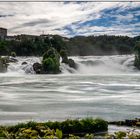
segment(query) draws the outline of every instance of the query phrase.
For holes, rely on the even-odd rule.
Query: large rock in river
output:
[[[68,65],[69,65],[69,67],[76,69],[77,69],[77,65],[74,61],[73,59],[63,58],[62,59],[62,63],[64,63]]]
[[[33,70],[34,70],[36,74],[42,74],[43,73],[42,70],[42,65],[39,63],[37,62],[33,64]]]

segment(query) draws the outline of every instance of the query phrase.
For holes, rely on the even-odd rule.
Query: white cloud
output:
[[[140,6],[140,3],[136,4],[137,3],[133,3],[107,2],[84,2],[80,3],[72,2],[65,4],[62,2],[36,2],[38,3],[32,2],[21,2],[17,3],[11,2],[10,3],[6,2],[0,4],[0,15],[13,15],[11,16],[1,17],[0,20],[0,26],[5,27],[9,29],[9,34],[19,34],[23,33],[34,34],[41,34],[43,30],[47,35],[47,33],[64,35],[68,36],[70,32],[63,27],[67,26],[71,26],[71,27],[77,35],[83,33],[83,35],[89,34],[96,30],[100,32],[100,33],[113,33],[114,28],[116,29],[114,25],[114,27],[109,27],[113,31],[109,30],[108,32],[108,27],[99,27],[98,26],[92,27],[84,26],[86,27],[79,27],[79,24],[89,20],[94,20],[100,18],[101,18],[103,10],[117,7],[121,7],[122,10],[124,10]],[[134,18],[132,14],[128,14],[127,16],[117,15],[118,20],[131,20]],[[123,30],[121,34],[124,34]],[[118,29],[120,30],[119,26]]]

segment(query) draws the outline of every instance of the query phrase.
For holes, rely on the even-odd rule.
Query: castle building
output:
[[[7,29],[3,28],[0,28],[0,39],[5,39],[7,36]]]

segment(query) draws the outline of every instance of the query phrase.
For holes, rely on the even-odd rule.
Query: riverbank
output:
[[[61,139],[75,139],[83,138],[87,139],[100,138],[106,138],[104,139],[111,138],[136,138],[140,138],[140,132],[135,131],[133,130],[125,132],[123,131],[114,132],[113,134],[109,134],[108,131],[108,125],[112,122],[108,122],[102,119],[85,118],[85,119],[66,120],[61,122],[56,121],[54,122],[50,121],[46,122],[35,122],[21,123],[16,125],[10,126],[0,126],[0,138],[3,139],[38,139],[42,138],[49,139],[56,139],[54,138]],[[131,120],[132,122],[137,119],[133,119],[135,120]],[[140,122],[136,122],[139,123],[140,123]]]

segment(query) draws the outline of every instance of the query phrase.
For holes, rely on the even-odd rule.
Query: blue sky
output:
[[[3,27],[8,28],[8,33],[11,35],[20,34],[24,33],[25,34],[34,34],[38,35],[43,33],[48,34],[57,34],[69,37],[79,35],[105,35],[103,34],[112,35],[120,35],[135,36],[140,35],[140,2],[64,2],[37,2],[39,3],[32,2],[28,3],[28,2],[5,2],[0,4],[0,26]]]

